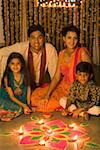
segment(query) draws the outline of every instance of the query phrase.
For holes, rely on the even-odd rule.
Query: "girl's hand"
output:
[[[21,97],[22,93],[22,91],[19,87],[17,88],[16,89],[14,92],[15,95],[20,95]]]
[[[7,86],[6,89],[10,97],[14,95],[13,94],[12,88]]]
[[[26,114],[26,115],[31,113],[31,109],[26,105],[24,108],[24,114]]]

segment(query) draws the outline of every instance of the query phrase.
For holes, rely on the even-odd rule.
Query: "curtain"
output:
[[[73,24],[77,26],[79,28],[80,32],[80,41],[81,45],[87,47],[90,52],[92,57],[95,64],[100,64],[100,62],[99,41],[98,43],[99,36],[98,31],[99,33],[99,19],[98,21],[99,15],[99,11],[98,7],[99,5],[99,1],[97,0],[81,0],[83,1],[76,0],[77,4],[77,6],[73,7],[48,7],[47,2],[49,3],[49,1],[46,2],[46,7],[42,7],[40,4],[43,2],[40,0],[2,0],[2,7],[3,27],[5,42],[5,46],[13,44],[17,42],[26,41],[28,37],[27,38],[27,33],[29,26],[33,24],[33,23],[38,24],[38,23],[42,25],[43,26],[46,33],[46,41],[50,42],[55,46],[58,51],[62,49],[64,46],[62,40],[62,36],[60,33],[63,27],[68,25],[69,24]]]

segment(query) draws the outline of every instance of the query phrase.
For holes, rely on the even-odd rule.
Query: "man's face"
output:
[[[33,32],[30,34],[29,40],[32,50],[37,53],[43,48],[44,42],[44,38],[43,34],[39,31],[38,30]]]

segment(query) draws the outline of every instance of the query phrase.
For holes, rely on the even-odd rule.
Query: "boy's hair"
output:
[[[43,27],[39,24],[37,25],[33,24],[33,25],[29,27],[28,32],[28,37],[30,37],[30,35],[32,32],[39,31],[44,35],[42,36],[45,36],[45,32]]]
[[[94,74],[93,69],[93,67],[91,63],[85,62],[80,62],[76,67],[76,74],[79,70],[79,72],[83,72],[88,73],[91,75],[92,74]]]

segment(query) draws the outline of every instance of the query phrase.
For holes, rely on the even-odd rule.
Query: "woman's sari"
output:
[[[76,77],[76,66],[81,60],[81,55],[82,51],[88,51],[84,48],[77,48],[72,54],[69,62],[66,62],[64,57],[65,53],[65,50],[62,50],[59,54],[59,63],[58,65],[60,69],[60,74],[61,72],[62,79],[58,85],[57,86],[52,93],[50,97],[47,105],[46,106],[42,106],[41,108],[39,107],[38,102],[42,100],[45,95],[48,89],[48,86],[40,87],[38,88],[34,91],[33,92],[31,96],[31,103],[32,107],[36,107],[36,110],[40,112],[51,112],[55,110],[60,107],[59,102],[60,98],[66,96],[67,92],[68,93],[70,86],[73,81],[75,81]]]

